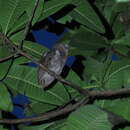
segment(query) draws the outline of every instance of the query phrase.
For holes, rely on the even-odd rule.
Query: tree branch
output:
[[[5,36],[3,35],[5,34],[0,33],[0,37],[3,37],[6,41],[6,42],[12,46],[12,48],[13,48],[18,52],[16,53],[20,54],[33,62],[39,66],[45,71],[52,76],[56,77],[54,78],[56,79],[60,82],[71,87],[75,89],[81,94],[86,96],[86,93],[88,97],[89,95],[89,91],[84,89],[80,86],[69,81],[65,80],[59,75],[58,75],[54,72],[50,70],[44,65],[43,65],[39,62],[32,58],[34,57],[30,56],[22,50],[18,48],[15,44],[12,44],[14,43]]]
[[[86,104],[88,101],[88,99],[87,98],[83,98],[82,100],[78,102],[73,105],[70,104],[60,110],[59,109],[54,111],[50,112],[44,114],[44,113],[38,116],[29,118],[19,119],[0,119],[0,123],[11,124],[25,123],[28,122],[35,122],[48,120],[53,118],[56,117],[69,113],[73,111],[82,105]]]
[[[69,113],[75,110],[82,105],[88,104],[91,99],[95,100],[98,99],[98,100],[103,99],[103,100],[106,99],[117,99],[126,97],[130,97],[130,88],[125,88],[118,90],[116,90],[112,91],[114,90],[98,91],[90,91],[89,94],[90,94],[89,97],[90,95],[89,99],[86,93],[86,97],[84,98],[80,101],[72,105],[73,104],[70,104],[59,110],[60,109],[46,113],[41,114],[35,117],[26,118],[22,119],[0,119],[0,123],[13,124],[29,122],[35,122],[48,120],[56,117],[59,116]],[[124,119],[123,118],[116,115],[116,116],[114,115],[113,121],[111,118],[111,122],[112,121],[114,125],[118,126],[118,124],[129,124],[130,126],[130,122]],[[116,120],[118,121],[114,121],[115,118],[117,118]],[[110,117],[112,116],[111,114]]]
[[[91,96],[89,99],[87,96],[81,100],[72,105],[73,104],[70,104],[59,110],[59,109],[46,113],[41,114],[35,117],[26,118],[22,119],[0,119],[0,123],[11,124],[23,123],[28,122],[34,122],[43,121],[47,120],[52,119],[59,116],[64,115],[71,112],[75,110],[81,106],[86,105],[84,104],[88,104],[92,97],[94,100],[99,99],[97,100],[102,99],[118,99],[121,95],[123,99],[125,97],[130,97],[130,88],[122,88],[124,89],[117,90],[111,91],[113,90],[101,91],[92,91],[89,93]],[[117,125],[123,124],[130,125],[130,122],[125,119],[124,118],[113,113],[109,112],[105,110],[104,111],[108,113],[108,117],[111,122],[114,126],[119,126]]]
[[[90,96],[91,97],[95,99],[116,99],[121,98],[130,97],[130,88],[122,88],[124,89],[113,90],[99,91],[93,91],[89,92]]]

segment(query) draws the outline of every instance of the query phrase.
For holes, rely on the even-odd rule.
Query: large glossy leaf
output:
[[[9,47],[6,43],[5,44],[1,38],[0,40],[0,58],[1,60],[11,55],[12,55],[11,52],[11,48],[9,48]],[[12,60],[7,60],[9,61],[1,62],[0,65],[0,79],[2,79],[5,75],[7,73],[8,69],[11,64]]]
[[[88,57],[87,58],[83,63],[85,67],[83,74],[83,76],[87,83],[89,84],[89,83],[94,85],[95,87],[99,87],[105,73],[105,65],[101,62],[98,61],[98,60]]]
[[[109,68],[108,74],[104,81],[106,84],[105,86],[108,88],[119,88],[123,86],[128,87],[130,84],[130,80],[129,76],[130,72],[130,60],[128,59],[123,59],[125,60],[121,60],[119,61],[113,62]]]
[[[127,56],[125,57],[129,56],[129,47],[128,46],[120,45],[113,45],[114,50],[117,54],[121,54],[117,56],[120,57],[124,58],[122,57]]]
[[[67,80],[71,81],[76,84],[82,87],[83,88],[88,88],[87,84],[82,80],[80,78],[74,71],[70,70],[70,71],[66,78]],[[72,97],[74,97],[78,95],[78,92],[74,89],[73,89],[70,87],[65,85],[67,88]]]
[[[24,41],[23,47],[24,49],[27,53],[28,54],[34,57],[39,59],[39,61],[43,53],[47,51],[48,49],[45,47],[37,43],[29,41]],[[15,45],[19,45],[19,42],[16,41],[18,41],[17,37],[13,38],[15,37],[10,38],[13,40]]]
[[[11,62],[13,61],[10,60],[2,63],[0,63],[0,80],[3,80],[4,77],[8,71],[9,67],[11,66]]]
[[[89,30],[84,28],[81,28],[71,39],[70,43],[69,44],[73,47],[75,47],[79,49],[80,50],[96,50],[103,47],[107,47],[108,46],[107,41],[103,36],[100,36],[100,35]]]
[[[47,47],[46,49],[46,47],[34,42],[29,41],[25,41],[23,47],[24,49],[28,54],[33,56],[34,57],[41,58],[42,54],[46,52],[48,49]]]
[[[55,13],[59,10],[61,9],[66,5],[72,2],[70,1],[72,0],[59,0],[61,1],[57,0],[50,0],[52,1],[48,1],[44,3],[44,7],[43,12],[40,18],[39,17],[39,21],[40,21]]]
[[[67,22],[71,22],[72,18],[73,20],[72,15],[71,17],[68,13],[67,15],[57,20],[57,22],[64,24]]]
[[[15,42],[21,44],[19,43],[23,40],[24,36],[24,30],[21,30],[21,31],[14,33],[10,38],[10,39],[14,44]]]
[[[127,32],[126,32],[125,36],[123,36],[117,39],[114,39],[112,42],[112,44],[125,45],[123,46],[128,45],[130,45],[130,31],[129,31]]]
[[[25,26],[28,20],[28,17],[26,12],[24,12],[17,20],[17,22],[16,20],[10,29],[7,36],[10,38],[12,36],[13,36],[17,35],[18,31],[24,29]],[[23,31],[19,31],[22,32],[23,33]],[[24,34],[22,34],[22,35],[23,35]]]
[[[76,46],[72,46],[74,45],[71,46],[71,42],[70,43],[71,39],[74,39],[76,34],[80,32],[78,29],[76,29],[72,31],[70,30],[67,31],[69,32],[66,32],[58,42],[61,43],[70,44],[69,47],[69,55],[73,56],[77,55],[90,56],[94,55],[96,52],[95,48],[94,50],[80,49]]]
[[[55,121],[52,125],[45,129],[48,130],[61,130],[59,129],[63,127],[66,120],[67,119],[63,119]]]
[[[125,31],[124,33],[125,29],[124,31],[124,25],[120,22],[119,17],[117,17],[113,24],[112,28],[115,35],[115,37],[116,39],[121,37],[125,35]]]
[[[111,100],[103,101],[97,101],[97,103],[95,104],[97,104],[103,108],[105,108],[105,109],[114,113],[121,116],[130,121],[130,110],[129,112],[130,103],[129,99],[116,99],[118,100],[109,101]]]
[[[4,34],[10,33],[7,35],[9,35],[14,32],[23,28],[25,25],[30,16],[31,16],[32,10],[34,8],[35,0],[6,0],[7,1],[0,0],[0,17],[1,15],[0,23],[2,26],[3,33],[6,33]],[[33,19],[33,23],[31,24],[35,24],[40,16],[42,12],[43,8],[44,0],[40,0]],[[27,14],[24,12],[25,10],[27,13]]]
[[[102,33],[104,32],[104,28],[99,18],[96,13],[91,6],[88,1],[84,0],[82,0],[78,5],[71,13],[70,15],[74,18],[72,19],[74,19],[80,23],[87,26],[89,28],[96,31],[96,32],[100,32]]]
[[[27,58],[22,56],[22,57],[17,58],[15,59],[13,64],[25,64],[31,62],[31,60],[27,59]]]
[[[64,127],[59,130],[68,130],[66,129],[71,130],[111,130],[111,126],[112,127],[110,122],[109,122],[107,117],[107,113],[104,112],[97,107],[93,105],[88,105],[83,107],[82,107],[77,110],[71,114],[70,115],[67,120],[65,124],[65,127]]]
[[[26,116],[30,116],[35,115],[41,113],[47,112],[51,110],[52,110],[58,106],[49,104],[36,101],[32,100],[31,99],[31,104],[30,102],[29,106],[26,106],[25,111],[24,109]]]
[[[1,83],[0,84],[0,110],[8,111],[12,111],[13,109],[13,107],[10,95],[6,87],[6,86]]]
[[[34,25],[42,14],[43,13],[44,15],[44,12],[42,12],[44,5],[44,0],[39,0],[38,6],[35,12],[34,17],[32,23],[32,25]],[[34,5],[36,0],[25,0],[27,1],[25,6],[25,10],[27,11],[28,18],[29,17],[32,15],[32,11],[35,5]]]
[[[2,27],[2,30],[4,34],[7,34],[10,28],[19,17],[23,12],[24,11],[23,8],[24,10],[23,3],[25,1],[21,0],[4,0],[6,1],[0,0],[0,14],[1,20],[0,18],[0,23]]]
[[[57,84],[52,88],[46,91],[45,91],[38,85],[37,76],[37,70],[38,69],[25,66],[18,65],[14,65],[11,70],[6,79],[5,80],[10,89],[13,89],[18,92],[25,95],[26,96],[30,97],[30,98],[40,102],[56,105],[61,105],[69,101],[69,96],[66,90],[63,85],[59,83]]]
[[[98,8],[100,11],[101,12],[103,12],[104,8],[105,4],[106,6],[107,0],[96,0],[95,3],[95,4]],[[111,0],[109,0],[109,1],[110,1]]]

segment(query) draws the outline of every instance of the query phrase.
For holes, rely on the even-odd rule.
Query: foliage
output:
[[[85,89],[92,91],[97,90],[101,91],[106,90],[117,90],[121,88],[129,88],[130,84],[130,31],[127,30],[127,25],[123,24],[121,14],[125,12],[129,4],[128,0],[75,0],[40,0],[32,22],[31,29],[34,29],[41,22],[43,22],[45,28],[47,18],[50,16],[60,25],[68,29],[65,34],[59,41],[60,43],[69,45],[69,55],[74,56],[80,56],[84,57],[84,60],[79,62],[84,66],[83,71],[78,74],[76,70],[72,68],[70,68],[69,72],[64,79],[71,81]],[[83,99],[83,95],[79,94],[76,90],[69,87],[69,85],[64,85],[58,81],[45,91],[41,88],[37,81],[37,67],[26,66],[31,60],[17,54],[17,50],[10,45],[7,40],[0,35],[0,100],[1,98],[0,107],[0,119],[4,118],[1,112],[11,112],[13,109],[13,104],[11,98],[12,97],[18,94],[22,94],[28,97],[31,103],[27,105],[24,110],[26,116],[32,116],[37,115],[40,113],[46,113],[55,110],[59,110],[65,106],[79,101]],[[24,130],[28,129],[31,130],[35,129],[42,130],[92,130],[111,130],[114,126],[108,116],[109,114],[105,111],[109,111],[121,116],[129,121],[130,121],[129,110],[129,99],[118,99],[113,101],[103,100],[98,100],[90,105],[86,104],[73,112],[71,112],[67,115],[57,118],[60,120],[49,120],[48,123],[44,122],[39,125],[24,125],[22,124],[18,125],[19,130]],[[14,45],[19,46],[24,37],[24,31],[34,6],[35,0],[0,0],[0,32],[11,41]],[[47,48],[28,40],[24,40],[23,47],[23,51],[39,62],[42,53],[47,51]],[[111,59],[114,54],[118,57],[116,61]],[[1,124],[0,129],[6,130]],[[81,71],[83,69],[76,67],[77,70]],[[74,62],[73,66],[75,66]]]

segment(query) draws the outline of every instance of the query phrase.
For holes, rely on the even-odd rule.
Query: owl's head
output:
[[[58,43],[54,45],[53,49],[54,49],[56,53],[59,53],[62,58],[63,56],[63,58],[68,56],[69,46],[66,44],[62,44]]]

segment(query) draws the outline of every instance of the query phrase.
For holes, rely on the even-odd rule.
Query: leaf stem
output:
[[[38,6],[39,0],[36,0],[34,5],[34,9],[33,7],[31,15],[29,18],[24,31],[24,36],[22,40],[21,41],[19,48],[22,49],[23,48],[23,44],[26,37],[28,33],[33,20],[35,13],[36,10]]]

